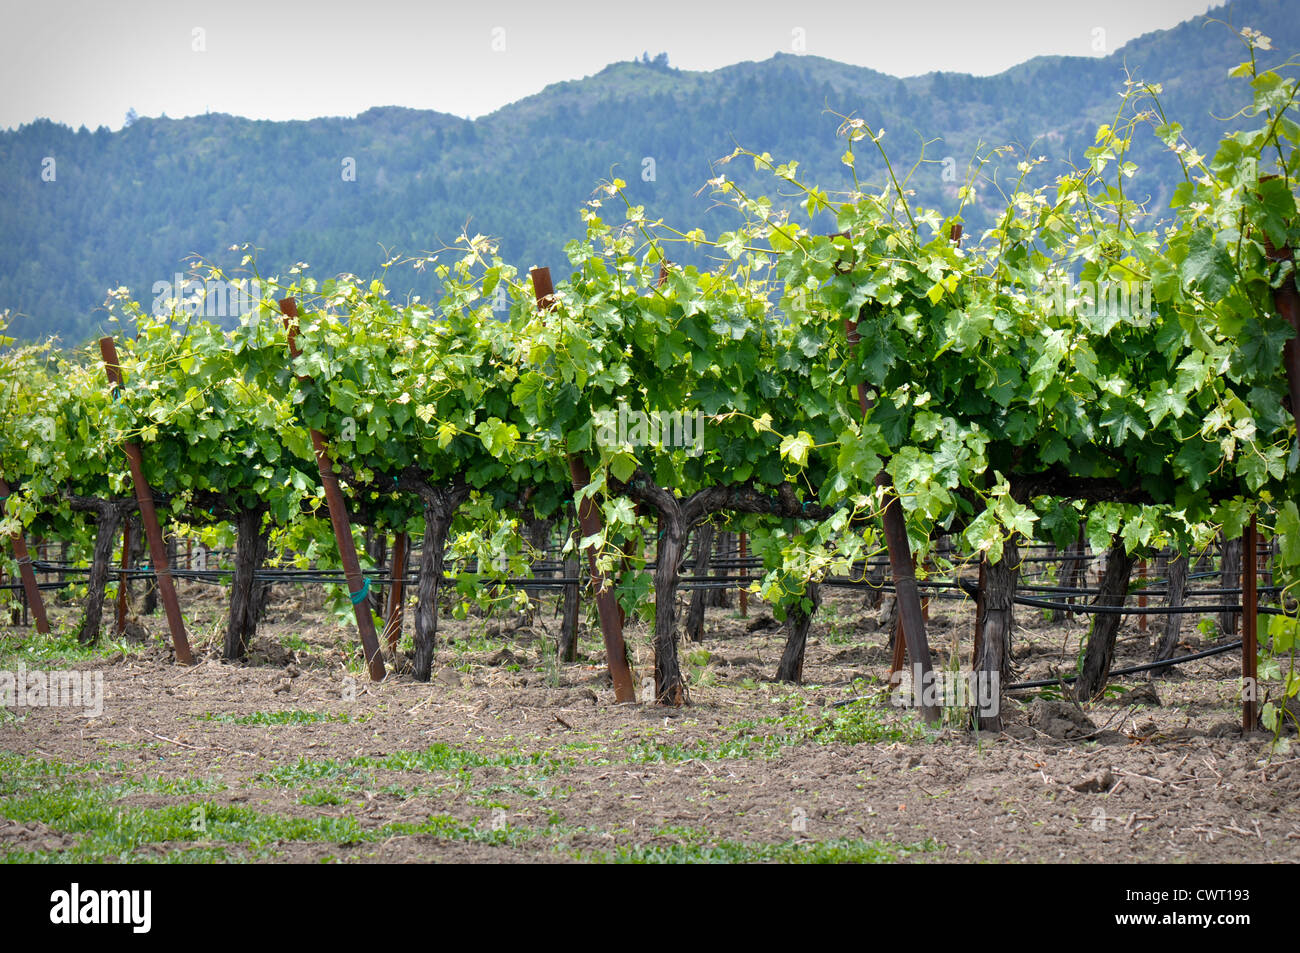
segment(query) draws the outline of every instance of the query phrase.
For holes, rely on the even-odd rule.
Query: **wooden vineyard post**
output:
[[[1242,561],[1242,717],[1243,732],[1254,732],[1257,721],[1257,643],[1258,597],[1255,554],[1258,546],[1258,535],[1256,518],[1253,514],[1243,534],[1242,547],[1245,557]]]
[[[372,681],[379,682],[385,678],[386,671],[368,600],[369,585],[360,569],[348,511],[328,450],[324,436],[320,431],[312,429],[310,434],[331,522],[356,620],[364,655]],[[289,297],[279,301],[288,334],[290,357],[297,357],[300,353],[296,340],[298,312],[295,298]],[[309,380],[300,376],[299,381]]]
[[[150,558],[155,570],[157,588],[163,602],[177,663],[191,665],[194,660],[187,637],[153,500],[152,490],[145,477],[142,454],[138,444],[126,443],[122,448],[127,458],[136,492],[137,505],[150,550]],[[114,341],[111,336],[106,336],[99,341],[108,379],[114,391],[122,386],[122,376]]]
[[[406,569],[409,538],[407,533],[401,531],[395,538],[390,571],[393,580],[388,593],[388,604],[386,609],[384,634],[391,654],[395,657],[402,632],[404,611],[404,580]]]
[[[606,652],[608,668],[614,688],[616,702],[633,702],[636,698],[632,672],[627,662],[625,645],[618,607],[612,587],[606,585],[606,575],[598,569],[594,549],[588,549],[588,567]],[[579,455],[570,453],[567,458],[576,502],[580,539],[598,535],[602,532],[600,513],[594,501],[589,496],[577,501],[576,495],[591,482],[590,470]],[[549,268],[533,268],[530,273],[538,306],[544,310],[554,308],[554,289]]]
[[[740,574],[748,576],[748,568],[745,564],[748,558],[747,532],[740,532],[739,537],[739,560],[741,564]],[[746,584],[742,584],[739,590],[740,616],[745,619],[748,615],[748,589]]]
[[[49,633],[49,626],[42,597],[37,582],[24,536],[20,528],[11,538],[15,559],[18,564],[21,581],[39,633],[44,634]],[[0,515],[3,515],[5,501],[11,493],[10,485],[0,477]]]

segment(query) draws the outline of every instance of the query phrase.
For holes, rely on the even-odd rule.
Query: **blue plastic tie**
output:
[[[350,600],[353,605],[358,605],[364,600],[369,593],[370,587],[370,582],[368,577],[363,579],[363,586],[358,592],[350,594]]]

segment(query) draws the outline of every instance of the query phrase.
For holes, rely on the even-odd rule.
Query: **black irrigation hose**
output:
[[[1237,640],[1208,650],[1163,660],[1110,671],[1106,678],[1119,677],[1164,668],[1229,652],[1242,647],[1242,640]],[[1077,673],[1054,678],[1015,683],[1006,687],[1006,692],[1052,687],[1077,680]],[[831,707],[839,708],[864,700],[866,695],[834,702]]]
[[[1077,614],[1162,615],[1201,613],[1241,612],[1241,604],[1162,606],[1108,606],[1052,601],[1016,595],[1012,600],[1018,605]],[[254,572],[254,581],[264,583],[344,585],[343,570],[297,569],[264,569]],[[515,577],[488,581],[489,585],[531,589],[556,589],[587,583],[585,578],[545,576],[541,577]],[[678,577],[683,590],[730,588],[755,581],[754,576],[712,575],[683,575]],[[962,600],[970,599],[972,584],[939,580],[917,582],[922,589],[945,590],[927,598]],[[876,583],[864,578],[831,577],[822,582],[826,587],[892,593],[895,587],[885,582]],[[234,569],[172,569],[173,577],[219,585],[234,573]],[[1019,591],[1048,592],[1059,595],[1097,595],[1097,589],[1072,589],[1067,587],[1026,585],[1018,587]],[[33,568],[40,573],[90,574],[90,569],[34,560]],[[132,580],[148,580],[156,577],[152,570],[110,568],[109,575]],[[1184,599],[1190,599],[1215,595],[1241,595],[1242,589],[1219,588],[1185,592]],[[392,585],[397,578],[377,572],[364,573],[372,583]],[[74,583],[65,581],[61,583],[40,583],[38,588],[48,591],[66,588]],[[1139,590],[1126,595],[1162,596],[1162,591]],[[418,585],[418,575],[406,575],[402,580],[406,586]],[[1261,594],[1280,592],[1282,587],[1270,586],[1257,589]],[[0,590],[18,591],[22,588],[20,583],[0,585]],[[1286,615],[1282,610],[1260,607],[1260,613]],[[654,563],[646,563],[645,571],[653,571]],[[1215,576],[1219,573],[1203,573],[1197,577]],[[449,583],[455,583],[455,577],[443,577]]]
[[[1110,671],[1107,678],[1117,677],[1154,670],[1226,653],[1243,646],[1242,640],[1237,640],[1214,648],[1191,654]],[[1055,686],[1065,682],[1077,681],[1077,673],[1052,679],[1047,679],[1017,683],[1007,686],[1005,691],[1014,691]]]
[[[1034,585],[1017,585],[1017,590],[1052,593],[1062,595],[1098,595],[1099,589],[1076,589],[1067,587]],[[1240,595],[1244,591],[1241,587],[1235,588],[1211,588],[1187,591],[1183,594],[1185,598],[1213,595]],[[1166,589],[1137,588],[1126,593],[1130,596],[1143,596],[1152,597],[1169,595]],[[1282,586],[1257,586],[1257,592],[1261,593],[1282,591]]]
[[[1241,611],[1241,604],[1147,607],[1125,606],[1111,606],[1062,603],[1017,596],[1012,598],[1015,604],[1046,609],[1056,609],[1064,611],[1085,614],[1150,615],[1162,615],[1192,613],[1210,614],[1218,612]]]
[[[1159,615],[1241,611],[1241,605],[1140,607],[1082,605],[1015,596],[1015,604],[1087,614]],[[1196,653],[1111,671],[1107,677],[1111,678],[1151,671],[1222,654],[1242,647],[1243,640],[1236,641]],[[299,583],[343,584],[342,571],[332,576],[321,570],[263,570],[254,573],[254,580],[262,582],[284,580]],[[523,588],[561,588],[585,581],[574,577],[543,577],[493,580],[492,584]],[[733,583],[752,581],[751,577],[685,576],[680,579],[685,590],[731,588]],[[1006,688],[1008,692],[1050,687],[1077,680],[1078,674],[1012,684]],[[173,570],[174,576],[205,582],[218,582],[234,570]],[[864,581],[829,579],[822,583],[831,587],[857,589],[867,588],[892,593],[893,587]],[[962,594],[938,593],[937,598],[968,599],[969,595],[959,582],[919,582],[922,588],[963,590]],[[1096,592],[1050,587],[1025,586],[1026,590],[1085,595]],[[36,563],[36,570],[86,573],[90,570]],[[1201,595],[1240,594],[1241,590],[1222,589],[1185,593],[1185,599]],[[153,578],[153,571],[134,570],[125,572],[129,579]],[[74,583],[39,583],[37,588],[48,591],[66,588]],[[1257,608],[1260,614],[1291,616],[1282,609],[1267,606]],[[370,575],[372,581],[391,584],[396,578]],[[415,585],[419,577],[404,577],[404,584]],[[859,698],[834,703],[834,707],[844,707]],[[4,590],[22,589],[20,584],[0,586]],[[1260,592],[1279,591],[1279,587],[1263,587]],[[1219,574],[1197,574],[1198,579]],[[119,568],[116,575],[125,573]]]
[[[1157,615],[1242,611],[1239,604],[1213,605],[1188,605],[1175,607],[1098,606],[1082,603],[1067,603],[1016,596],[1013,602],[1025,606],[1082,614]],[[254,581],[264,583],[346,585],[342,570],[291,570],[260,570],[254,573]],[[533,589],[556,589],[587,583],[586,578],[564,577],[512,577],[487,581],[489,585]],[[756,581],[752,576],[691,576],[679,576],[682,590],[733,588],[738,584]],[[234,573],[229,569],[207,569],[203,570],[171,570],[175,578],[211,584],[221,584]],[[927,598],[962,600],[970,598],[967,587],[958,583],[943,581],[921,581],[917,584],[922,589],[945,590]],[[822,582],[829,588],[869,590],[886,594],[895,592],[894,587],[886,583],[876,584],[869,581],[833,577]],[[152,570],[110,568],[110,575],[135,580],[149,580],[156,577]],[[1185,598],[1224,594],[1240,594],[1241,589],[1192,591],[1185,593]],[[370,573],[364,573],[373,584],[392,585],[397,577]],[[60,571],[76,574],[89,574],[88,568],[64,567],[57,570],[47,570],[38,563],[38,571]],[[75,582],[47,583],[39,583],[42,590],[63,590]],[[404,586],[418,585],[418,575],[403,576]],[[1052,590],[1068,594],[1095,594],[1095,590]],[[17,591],[22,588],[21,584],[0,585],[1,590]],[[1279,587],[1260,587],[1260,593],[1279,591]],[[1032,591],[1045,591],[1038,587],[1020,587]],[[445,581],[455,584],[455,577],[444,577]]]

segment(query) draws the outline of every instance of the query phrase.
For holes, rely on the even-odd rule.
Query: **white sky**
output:
[[[833,0],[746,0],[742,4],[686,0],[531,2],[379,0],[260,0],[0,0],[0,129],[44,117],[70,125],[119,127],[129,106],[143,116],[187,116],[210,111],[277,120],[355,114],[376,105],[402,105],[476,117],[540,90],[549,83],[591,75],[612,62],[665,51],[675,67],[701,71],[791,51],[799,29],[807,52],[901,76],[944,70],[990,75],[1040,54],[1095,55],[1094,42],[1102,38],[1108,53],[1136,36],[1206,13],[1210,0]]]

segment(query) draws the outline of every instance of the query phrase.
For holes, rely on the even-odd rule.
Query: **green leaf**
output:
[[[806,466],[808,452],[814,444],[813,438],[806,431],[800,431],[797,435],[787,436],[780,442],[780,453],[782,457],[790,459],[794,464],[801,467]]]
[[[1207,226],[1193,233],[1188,244],[1188,252],[1183,264],[1182,271],[1184,286],[1197,289],[1213,302],[1226,297],[1231,290],[1236,278],[1230,257],[1217,231]]]
[[[622,483],[626,483],[634,473],[638,465],[637,459],[633,454],[626,452],[619,452],[610,458],[610,469],[613,476]]]

